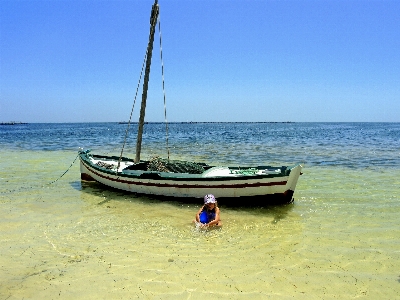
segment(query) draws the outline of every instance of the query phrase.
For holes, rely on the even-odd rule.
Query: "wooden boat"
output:
[[[169,171],[168,167],[163,171],[153,171],[150,167],[153,161],[141,161],[137,163],[132,159],[113,156],[92,155],[89,151],[80,151],[80,168],[82,180],[95,181],[114,188],[142,194],[182,198],[186,197],[195,198],[202,198],[207,194],[213,194],[218,198],[255,197],[261,202],[263,197],[267,205],[269,197],[274,203],[278,202],[287,203],[292,201],[293,194],[301,171],[301,165],[297,165],[291,168],[263,166],[245,168],[210,166],[206,164],[196,164],[196,173],[184,170],[186,162],[169,161],[170,165],[179,170]],[[201,174],[197,169],[205,169]],[[160,159],[156,162],[160,166]]]
[[[249,167],[228,167],[214,166],[203,163],[198,163],[179,161],[172,161],[168,159],[155,158],[148,161],[140,160],[141,145],[150,68],[155,29],[158,17],[158,4],[156,0],[152,7],[150,22],[150,32],[146,55],[146,70],[144,78],[141,109],[140,114],[135,159],[131,159],[121,156],[108,156],[91,154],[89,150],[79,150],[81,179],[87,181],[96,181],[107,186],[125,191],[162,197],[187,198],[202,198],[207,194],[214,194],[217,199],[226,198],[225,203],[232,202],[240,202],[245,205],[249,199],[254,199],[256,204],[265,205],[279,203],[290,203],[293,199],[293,195],[302,167],[299,163],[291,168],[286,166],[278,167],[265,166]]]

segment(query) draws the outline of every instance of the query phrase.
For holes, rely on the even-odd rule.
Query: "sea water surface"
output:
[[[120,155],[127,125],[112,123],[83,123],[79,124],[26,124],[0,127],[0,293],[0,299],[276,299],[400,299],[400,123],[173,123],[168,125],[171,158],[225,165],[247,166],[252,165],[291,165],[302,163],[304,168],[294,195],[295,201],[291,205],[264,207],[232,207],[222,201],[219,205],[224,226],[220,229],[204,231],[197,230],[191,222],[202,203],[163,202],[156,198],[139,196],[105,188],[98,184],[81,182],[77,157],[78,148],[91,149],[93,153]],[[142,159],[157,155],[166,157],[165,124],[148,123],[145,127]],[[136,129],[133,123],[123,155],[134,157]]]

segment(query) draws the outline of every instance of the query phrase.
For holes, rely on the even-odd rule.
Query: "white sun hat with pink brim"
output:
[[[215,196],[211,194],[207,194],[204,198],[204,204],[212,203],[216,203],[216,201]]]

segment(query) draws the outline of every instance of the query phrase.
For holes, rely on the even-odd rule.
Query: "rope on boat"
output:
[[[133,113],[137,97],[140,86],[141,81],[143,74],[143,72],[147,58],[147,49],[144,58],[140,75],[136,91],[135,95],[134,100],[130,114],[129,120],[127,126],[125,134],[123,146],[122,147],[120,156],[118,162],[117,170],[119,169],[123,154],[124,148],[126,144],[127,139],[132,118]]]
[[[162,38],[160,21],[159,12],[159,7],[157,1],[155,1],[155,5],[157,5],[157,17],[156,22],[158,21],[159,36],[160,44],[161,71],[162,75],[163,101],[164,99],[164,112],[166,131],[166,140],[167,156],[169,161],[170,153],[168,139],[168,124],[167,120],[166,101],[165,83],[164,74],[164,67],[162,51]],[[147,47],[143,62],[139,80],[136,91],[133,104],[130,115],[127,127],[125,134],[124,141],[116,170],[117,173],[122,159],[123,153],[127,138],[130,126],[135,105],[143,73],[149,53]],[[150,23],[152,23],[154,19],[153,12],[154,12],[152,9],[152,14],[150,19]],[[150,34],[151,36],[151,31]]]
[[[162,81],[163,94],[164,102],[164,114],[165,118],[166,134],[166,141],[167,155],[168,161],[170,158],[170,154],[168,142],[168,124],[167,120],[166,101],[165,83],[164,80],[164,68],[162,50],[162,37],[161,33],[160,16],[158,19],[159,36],[160,40],[160,53],[161,61]]]

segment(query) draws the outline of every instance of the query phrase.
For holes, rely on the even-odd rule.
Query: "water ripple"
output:
[[[265,164],[287,164],[302,163],[312,166],[346,166],[350,168],[362,168],[378,166],[387,167],[398,167],[400,163],[400,123],[194,123],[170,123],[169,128],[169,143],[172,158],[194,160],[214,163],[242,165]],[[50,151],[65,150],[76,150],[80,147],[91,149],[98,152],[118,154],[122,147],[126,126],[116,123],[72,123],[68,124],[32,124],[9,126],[0,126],[0,147],[16,150]],[[143,140],[143,154],[148,156],[157,155],[166,156],[165,125],[158,123],[150,123],[145,125]],[[136,125],[134,124],[127,140],[126,155],[133,156],[136,140]]]

